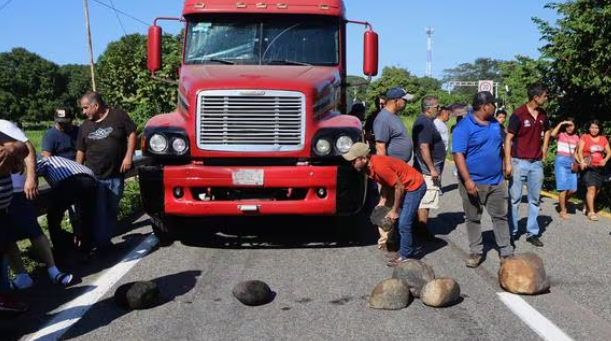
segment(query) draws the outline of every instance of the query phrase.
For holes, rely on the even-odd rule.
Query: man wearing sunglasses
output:
[[[427,187],[427,191],[420,204],[418,212],[418,223],[417,230],[420,232],[427,232],[428,217],[430,209],[439,209],[440,178],[444,168],[446,153],[445,146],[441,135],[435,125],[434,120],[438,117],[440,106],[438,97],[429,95],[423,98],[421,104],[422,113],[414,123],[412,131],[412,135],[414,140],[415,156],[414,167],[423,174]]]

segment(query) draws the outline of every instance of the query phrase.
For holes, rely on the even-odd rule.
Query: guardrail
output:
[[[39,186],[39,196],[35,204],[37,208],[37,212],[39,217],[46,214],[46,208],[48,205],[49,194],[52,189],[47,183]],[[150,158],[145,156],[141,155],[140,151],[137,151],[134,157],[133,161],[133,165],[131,169],[126,173],[125,177],[126,179],[131,178],[136,176],[138,172],[138,167],[150,164]]]

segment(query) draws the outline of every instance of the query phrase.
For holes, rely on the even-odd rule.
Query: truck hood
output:
[[[336,67],[309,66],[229,65],[187,65],[182,67],[181,78],[181,92],[187,94],[188,98],[195,98],[195,94],[201,89],[260,89],[301,91],[310,95],[317,95],[330,85],[337,86],[340,81],[340,75]]]

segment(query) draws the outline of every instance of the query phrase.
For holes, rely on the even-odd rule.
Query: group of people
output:
[[[33,280],[24,268],[16,242],[23,239],[29,239],[45,264],[52,283],[68,286],[75,282],[74,275],[57,269],[55,257],[69,257],[76,252],[86,259],[97,254],[106,254],[113,246],[111,239],[116,228],[119,203],[123,193],[125,173],[131,169],[136,145],[136,126],[124,111],[107,106],[98,92],[86,92],[79,101],[86,119],[79,127],[73,124],[74,116],[68,108],[58,108],[54,115],[55,124],[43,136],[41,159],[37,160],[36,150],[23,131],[12,122],[0,120],[0,258],[6,258],[15,275],[10,282],[12,289],[20,290],[33,286]],[[34,201],[38,196],[38,177],[43,177],[51,187],[47,202],[47,219],[50,242],[39,225]],[[0,312],[22,312],[28,307],[24,304],[12,301],[3,292],[0,296]],[[62,222],[67,210],[74,233],[69,233],[62,229]],[[7,276],[5,268],[0,278]]]
[[[497,109],[498,100],[489,92],[477,92],[468,114],[460,117],[452,129],[451,150],[457,171],[459,192],[462,200],[471,255],[465,261],[467,267],[478,267],[483,258],[483,243],[481,227],[481,218],[484,207],[491,217],[494,235],[501,259],[514,256],[514,242],[519,239],[518,214],[523,195],[523,187],[527,187],[528,209],[526,228],[526,241],[537,247],[543,247],[540,227],[537,220],[544,177],[543,163],[552,137],[559,139],[555,164],[557,188],[560,192],[559,215],[568,220],[567,201],[577,190],[577,176],[575,168],[579,168],[587,190],[586,201],[587,216],[591,220],[598,220],[593,203],[603,181],[602,169],[611,157],[611,150],[598,121],[590,122],[588,133],[578,138],[573,119],[569,118],[552,129],[543,106],[547,101],[547,90],[537,83],[528,88],[528,102],[516,109],[505,127],[506,111]],[[398,252],[391,252],[388,266],[394,266],[416,255],[412,236],[421,232],[427,233],[428,210],[438,208],[442,192],[441,180],[448,147],[449,134],[446,124],[451,114],[465,110],[465,105],[440,106],[438,96],[425,96],[421,102],[421,114],[414,123],[411,136],[398,115],[414,97],[401,88],[394,88],[376,100],[379,110],[367,118],[364,128],[369,145],[357,142],[344,156],[356,170],[364,172],[379,185],[380,201],[376,204],[391,207],[387,217],[396,222],[396,231],[399,235]],[[393,230],[386,232],[380,228],[379,249],[386,251],[391,249]],[[414,153],[413,167],[409,163]]]

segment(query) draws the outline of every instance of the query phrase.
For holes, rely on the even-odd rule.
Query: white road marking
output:
[[[573,341],[573,339],[566,334],[562,330],[531,306],[520,296],[514,294],[503,292],[497,293],[497,294],[502,302],[515,314],[541,337],[545,340],[556,341]]]
[[[80,320],[89,309],[104,296],[107,291],[111,288],[128,272],[159,242],[156,236],[152,234],[142,242],[118,263],[108,270],[93,283],[90,285],[93,289],[65,304],[49,314],[55,315],[45,326],[36,332],[22,337],[20,341],[54,341],[60,338],[67,332],[70,327]]]

